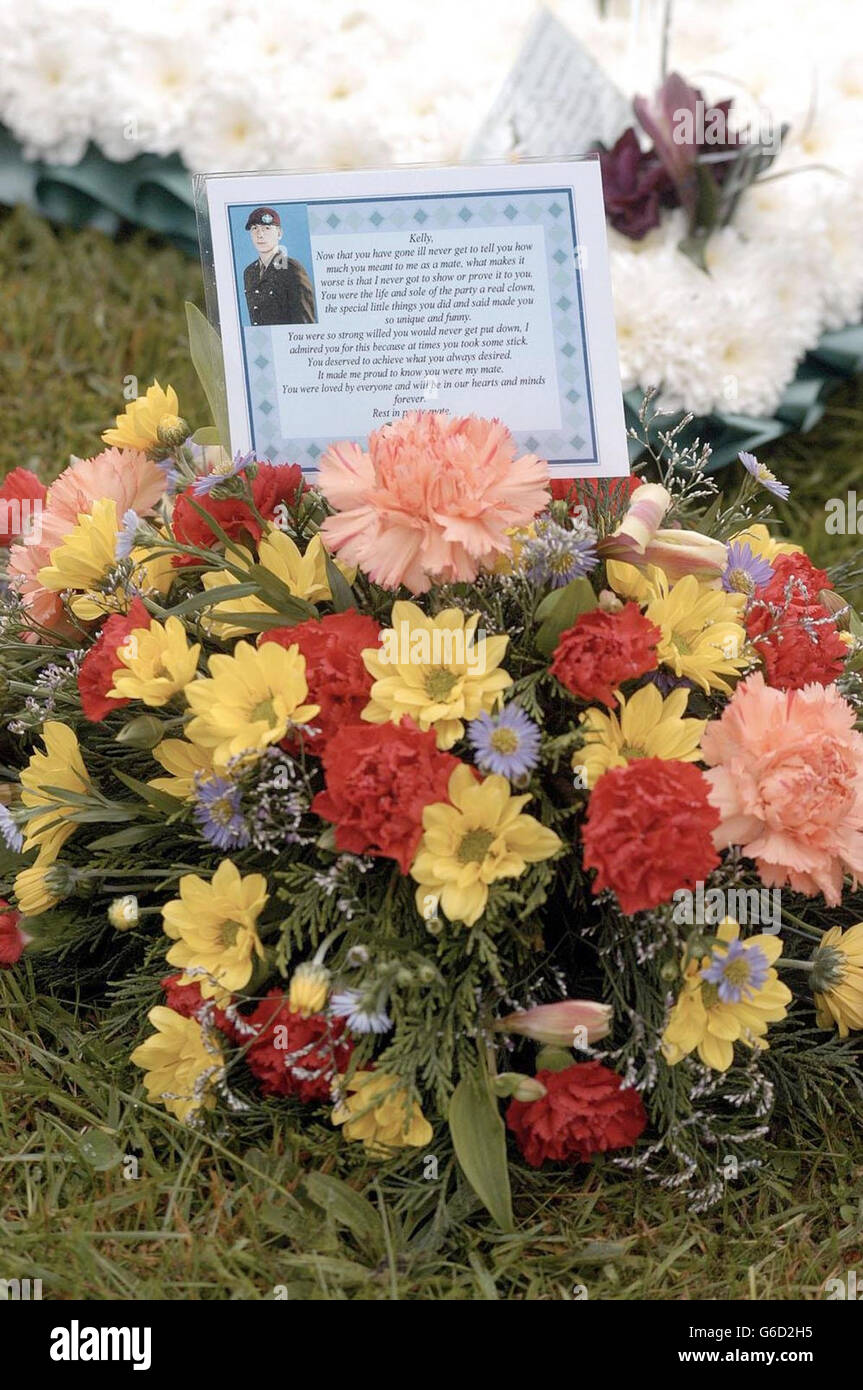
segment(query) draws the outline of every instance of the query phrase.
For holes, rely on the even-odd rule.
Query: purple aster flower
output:
[[[118,532],[115,544],[115,559],[120,560],[128,558],[134,546],[135,537],[139,522],[139,517],[133,509],[128,509],[123,516],[121,526]]]
[[[770,966],[761,946],[747,945],[737,938],[728,943],[727,948],[715,948],[711,956],[711,963],[700,972],[702,980],[716,985],[720,1002],[728,1004],[738,1004],[751,998],[767,983]]]
[[[334,1016],[345,1018],[348,1030],[357,1034],[383,1034],[392,1028],[392,1021],[383,1009],[370,1009],[358,990],[348,989],[331,995],[330,1010]]]
[[[476,756],[476,762],[482,771],[500,775],[510,780],[520,780],[527,777],[538,761],[540,742],[540,729],[516,703],[510,703],[502,712],[492,715],[484,712],[468,724],[467,734]]]
[[[189,481],[177,466],[175,458],[170,455],[162,459],[155,460],[157,465],[165,477],[166,489],[169,494],[173,494],[181,488],[186,486]],[[188,440],[186,447],[190,444]]]
[[[206,839],[218,849],[225,850],[244,847],[249,844],[251,835],[242,812],[242,797],[239,785],[227,778],[217,776],[204,779],[196,774],[194,814]]]
[[[790,494],[790,487],[778,480],[769,468],[765,465],[760,463],[754,455],[744,451],[740,451],[738,457],[750,474],[768,491],[782,500],[787,500]]]
[[[753,552],[748,542],[736,542],[729,543],[727,564],[722,576],[722,586],[726,591],[743,593],[749,597],[759,588],[767,584],[774,574],[773,567],[762,557]]]
[[[208,494],[216,488],[246,469],[256,458],[253,450],[244,455],[238,452],[231,463],[226,466],[224,471],[215,471],[197,479],[192,486],[192,490],[195,496],[200,497]]]
[[[24,842],[22,833],[16,824],[9,810],[4,804],[0,802],[0,837],[6,845],[8,849],[18,853],[22,852]]]
[[[539,585],[549,584],[553,588],[560,588],[575,579],[587,575],[598,563],[595,533],[588,528],[572,531],[549,520],[537,523],[535,536],[525,540],[522,549],[522,564],[530,580]]]

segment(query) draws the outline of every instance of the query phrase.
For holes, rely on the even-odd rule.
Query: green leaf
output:
[[[194,443],[204,447],[219,445],[220,442],[218,430],[213,426],[203,427],[195,431],[192,437]]]
[[[325,1210],[336,1223],[347,1228],[356,1238],[362,1249],[376,1256],[382,1255],[385,1247],[384,1236],[380,1217],[371,1203],[342,1180],[320,1172],[310,1172],[303,1180],[304,1190],[314,1203]]]
[[[168,794],[149,785],[121,771],[116,767],[112,769],[116,777],[131,790],[135,792],[145,801],[156,809],[167,815],[172,815],[181,810],[183,805],[181,801]]]
[[[94,1171],[107,1171],[117,1166],[123,1158],[122,1152],[108,1135],[98,1129],[91,1129],[78,1138],[75,1145],[80,1155]]]
[[[218,440],[229,453],[231,448],[228,421],[227,398],[221,340],[218,334],[201,311],[191,302],[186,301],[185,307],[191,358],[209,404]]]
[[[351,587],[330,556],[325,551],[325,560],[327,579],[331,590],[333,606],[336,612],[343,612],[352,607],[356,607],[356,600]]]
[[[162,827],[151,823],[143,826],[132,826],[121,831],[110,834],[89,842],[87,846],[88,850],[120,848],[141,843],[160,833]]]
[[[209,608],[216,604],[233,599],[238,599],[258,593],[258,585],[252,581],[244,584],[228,585],[222,585],[196,594],[166,612],[169,616],[182,617],[199,610]]]
[[[466,1179],[502,1230],[510,1233],[514,1228],[506,1150],[505,1127],[487,1079],[484,1075],[475,1074],[461,1078],[451,1098],[448,1118],[456,1156]]]
[[[262,600],[283,614],[296,620],[302,620],[317,617],[317,609],[310,603],[292,594],[291,589],[271,571],[261,564],[255,563],[249,567],[249,576],[257,582]]]
[[[543,655],[551,656],[562,633],[573,625],[579,615],[593,610],[599,605],[592,586],[587,578],[583,577],[572,581],[563,588],[545,596],[537,610],[537,617],[544,619],[537,633],[536,646]]]

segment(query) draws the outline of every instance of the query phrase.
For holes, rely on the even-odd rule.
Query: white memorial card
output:
[[[371,431],[411,410],[427,409],[500,418],[511,429],[521,450],[547,458],[553,476],[622,476],[629,468],[614,327],[599,161],[579,161],[299,174],[216,175],[203,178],[225,370],[232,451],[253,449],[260,458],[298,463],[312,475],[323,452],[337,439],[365,443]]]
[[[491,110],[465,153],[468,159],[539,157],[571,157],[585,154],[599,143],[610,147],[633,120],[631,103],[561,21],[545,8],[535,17],[513,68]]]

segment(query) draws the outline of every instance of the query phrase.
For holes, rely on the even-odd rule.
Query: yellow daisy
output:
[[[89,793],[91,785],[75,734],[71,728],[56,721],[46,721],[42,731],[46,752],[37,751],[32,754],[27,767],[20,774],[23,804],[29,808],[43,808],[41,813],[29,818],[25,827],[24,851],[39,847],[39,864],[53,863],[63,845],[75,831],[76,823],[67,818],[82,809],[82,804],[77,798]],[[65,791],[74,794],[65,798]]]
[[[53,592],[73,591],[70,608],[83,621],[93,621],[109,613],[126,611],[136,593],[166,593],[175,575],[169,554],[150,559],[148,550],[138,547],[131,552],[132,568],[129,580],[116,586],[111,593],[105,589],[107,576],[118,564],[116,553],[118,531],[117,508],[113,499],[103,498],[96,502],[90,512],[78,514],[77,524],[50,553],[50,564],[38,570],[38,582]]]
[[[331,591],[326,574],[325,553],[319,534],[313,537],[304,553],[300,551],[293,540],[277,528],[268,528],[259,544],[258,562],[290,590],[292,595],[314,603],[331,598]],[[255,593],[235,599],[227,599],[213,606],[202,622],[206,631],[223,639],[242,636],[256,629],[240,622],[219,621],[219,613],[256,615],[278,613],[278,610]],[[202,578],[204,589],[210,590],[224,586],[238,585],[243,581],[226,569],[203,573]],[[244,548],[231,551],[230,559],[239,569],[248,570],[257,562],[251,552]]]
[[[778,555],[802,552],[802,547],[796,544],[776,540],[765,525],[761,523],[757,523],[734,535],[729,543],[738,542],[742,544],[747,542],[753,554],[771,563]]]
[[[102,438],[105,443],[116,447],[137,449],[146,452],[162,447],[166,443],[178,443],[183,441],[174,437],[184,423],[179,416],[179,406],[177,394],[170,385],[165,391],[156,380],[148,389],[145,395],[129,403],[125,411],[116,417],[116,427],[103,432]]]
[[[684,688],[675,689],[665,700],[655,685],[649,684],[636,691],[628,700],[619,692],[620,711],[616,713],[592,707],[582,715],[581,726],[585,741],[584,746],[573,755],[573,767],[584,767],[587,787],[592,788],[608,768],[624,766],[638,758],[657,758],[696,762],[700,756],[700,740],[707,721],[683,717],[688,701],[688,691]]]
[[[223,767],[235,756],[260,753],[266,747],[283,739],[292,726],[309,724],[319,711],[320,705],[304,703],[308,694],[304,659],[296,644],[286,649],[276,642],[268,642],[257,648],[241,641],[236,646],[232,655],[216,654],[209,661],[210,677],[193,681],[185,688],[186,698],[194,715],[186,730],[189,739],[203,748],[211,750],[215,767]]]
[[[230,859],[222,861],[210,882],[192,874],[181,876],[179,887],[180,897],[167,903],[162,912],[164,932],[176,942],[167,953],[166,960],[185,971],[181,984],[199,981],[202,996],[222,1003],[231,993],[247,984],[252,974],[254,955],[263,958],[264,950],[257,932],[256,922],[267,901],[267,882],[262,874],[242,876]]]
[[[769,1023],[783,1020],[792,997],[790,991],[779,979],[773,964],[783,952],[779,936],[762,934],[739,941],[739,923],[727,917],[716,930],[722,943],[700,961],[690,961],[680,994],[672,1012],[662,1040],[663,1052],[669,1065],[674,1065],[696,1049],[705,1066],[724,1072],[732,1063],[734,1041],[740,1041],[749,1047],[767,1049],[765,1037]]]
[[[108,698],[140,700],[151,708],[164,706],[195,677],[201,645],[188,643],[184,625],[176,617],[169,617],[164,626],[154,619],[148,628],[134,628],[116,652],[123,664],[113,673],[113,688],[107,692]]]
[[[181,800],[188,800],[194,796],[196,788],[196,773],[205,778],[214,771],[211,751],[181,739],[163,739],[152,751],[155,759],[171,776],[150,779],[147,785]]]
[[[346,1094],[333,1110],[332,1121],[336,1126],[344,1124],[344,1135],[350,1141],[362,1142],[367,1152],[378,1157],[386,1157],[389,1149],[404,1147],[423,1147],[431,1141],[434,1133],[416,1101],[408,1105],[408,1095],[393,1076],[380,1071],[358,1071],[345,1086]]]
[[[689,678],[706,692],[718,690],[730,695],[732,688],[724,678],[738,676],[748,663],[745,651],[747,636],[739,618],[746,601],[745,595],[707,587],[689,574],[670,587],[662,575],[658,580],[658,594],[648,602],[644,615],[659,627],[662,635],[656,651],[659,661],[673,670],[677,676]]]
[[[416,902],[420,914],[427,918],[429,901],[439,906],[450,921],[472,926],[486,909],[489,885],[499,879],[519,877],[529,864],[550,858],[563,846],[558,835],[521,810],[530,799],[529,795],[512,796],[509,784],[503,776],[491,775],[478,782],[469,766],[461,765],[452,772],[448,785],[449,803],[432,803],[423,811],[423,835],[410,873],[417,883]]]
[[[836,1026],[841,1037],[846,1037],[850,1030],[863,1030],[863,921],[844,931],[837,925],[826,932],[813,956],[811,978],[815,1001],[818,1027],[825,1028]]]
[[[25,916],[35,916],[47,911],[57,905],[65,895],[57,886],[57,875],[51,872],[58,866],[52,861],[46,861],[40,854],[35,864],[18,872],[14,882],[14,891],[20,912]]]
[[[449,749],[464,733],[464,721],[476,718],[482,711],[492,713],[500,701],[502,691],[513,682],[507,672],[498,667],[508,644],[508,636],[477,636],[480,613],[467,617],[463,611],[450,608],[429,619],[413,602],[397,601],[392,610],[392,628],[381,633],[381,647],[362,651],[364,664],[374,679],[370,701],[362,712],[362,719],[373,723],[398,722],[405,715],[411,716],[422,730],[434,729],[439,749]]]
[[[212,1108],[215,1103],[214,1085],[224,1072],[224,1058],[215,1029],[204,1029],[194,1018],[187,1018],[164,1006],[156,1006],[148,1013],[148,1020],[157,1031],[131,1052],[131,1063],[145,1070],[144,1083],[149,1101],[161,1104],[181,1121],[192,1122],[202,1109]]]

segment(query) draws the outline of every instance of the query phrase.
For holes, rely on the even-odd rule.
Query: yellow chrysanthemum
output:
[[[472,720],[484,711],[492,713],[499,703],[502,691],[512,683],[511,678],[499,665],[508,644],[508,636],[476,636],[480,615],[467,616],[459,609],[447,609],[430,619],[413,602],[397,601],[392,608],[392,628],[381,633],[381,646],[362,651],[363,662],[374,679],[370,701],[362,712],[362,719],[373,723],[398,722],[405,715],[411,716],[422,730],[435,729],[438,749],[448,749],[464,734],[464,720]]]
[[[675,689],[665,700],[656,686],[651,684],[638,689],[628,700],[618,691],[620,710],[616,713],[593,707],[585,712],[580,721],[586,744],[573,754],[573,767],[584,767],[587,787],[593,788],[604,772],[613,767],[621,767],[638,758],[657,758],[696,762],[700,756],[700,740],[707,721],[683,717],[688,701],[688,691],[684,688]]]
[[[38,581],[45,588],[55,592],[68,590],[87,591],[97,588],[108,571],[116,565],[116,549],[118,533],[117,503],[111,498],[102,498],[95,502],[90,512],[79,513],[76,525],[50,553],[50,565],[42,567],[38,572]]]
[[[511,575],[518,569],[522,551],[526,542],[536,537],[536,526],[533,522],[526,526],[510,528],[506,531],[506,535],[509,540],[511,549],[507,552],[496,553],[490,564],[486,566],[490,573],[498,575]]]
[[[738,533],[731,538],[730,544],[736,542],[743,544],[747,542],[753,554],[771,563],[778,555],[802,552],[802,546],[788,542],[782,542],[775,539],[764,524],[757,523]]]
[[[194,716],[186,730],[189,739],[203,748],[211,750],[215,767],[223,767],[234,756],[260,753],[266,747],[283,739],[292,726],[308,724],[319,711],[320,705],[304,703],[308,694],[304,659],[296,644],[286,649],[276,642],[268,642],[257,648],[239,641],[232,655],[216,654],[209,661],[210,677],[191,682],[184,690]]]
[[[506,778],[493,774],[478,782],[469,766],[461,765],[452,772],[448,785],[449,803],[432,803],[423,812],[423,834],[410,874],[417,881],[416,902],[420,914],[427,918],[429,902],[439,906],[450,921],[473,925],[486,909],[489,885],[499,879],[519,877],[529,864],[552,857],[563,845],[558,835],[521,810],[530,799],[529,795],[513,796]]]
[[[321,962],[302,962],[295,970],[291,978],[289,990],[289,1006],[292,1012],[301,1014],[304,1018],[319,1013],[323,1010],[329,994],[330,982],[330,972]]]
[[[745,649],[747,637],[739,618],[746,601],[745,595],[707,587],[689,574],[670,587],[662,575],[658,580],[659,594],[650,600],[644,615],[661,629],[662,636],[656,650],[660,663],[671,668],[677,676],[689,678],[706,692],[718,690],[730,695],[732,688],[723,677],[736,677],[748,664]]]
[[[25,916],[35,916],[49,910],[62,900],[63,894],[56,886],[56,876],[50,872],[56,867],[53,861],[47,861],[40,855],[35,864],[20,871],[14,881],[14,892],[19,910]]]
[[[762,934],[739,941],[739,924],[727,917],[716,931],[722,943],[700,961],[691,961],[678,999],[673,1009],[662,1040],[663,1052],[669,1065],[674,1065],[696,1049],[702,1062],[713,1070],[724,1071],[732,1064],[734,1042],[739,1041],[750,1047],[764,1049],[768,1047],[765,1037],[769,1023],[783,1020],[792,997],[790,991],[779,979],[773,964],[783,952],[779,936]],[[704,979],[704,971],[710,971],[711,979]]]
[[[164,706],[195,677],[201,645],[188,643],[184,625],[176,617],[169,617],[164,626],[154,619],[148,628],[134,628],[116,652],[123,665],[114,671],[112,689],[107,692],[108,698],[139,700],[152,707]]]
[[[42,731],[46,752],[37,751],[32,754],[27,767],[20,774],[23,804],[29,808],[43,808],[42,812],[29,819],[25,826],[24,852],[39,846],[39,862],[44,865],[53,862],[63,845],[75,831],[77,825],[67,817],[83,808],[77,798],[90,792],[90,779],[85,767],[75,733],[67,726],[55,721],[47,721]],[[64,797],[64,792],[74,793],[69,797]]]
[[[181,800],[188,800],[194,796],[196,788],[196,774],[200,773],[203,779],[213,772],[213,761],[211,751],[181,739],[164,739],[152,750],[154,758],[171,776],[150,779],[147,785]]]
[[[132,568],[129,581],[119,584],[111,592],[105,589],[106,577],[118,564],[116,553],[118,530],[117,508],[113,499],[103,498],[96,502],[90,512],[78,514],[77,524],[50,553],[51,563],[38,571],[38,582],[53,592],[73,591],[70,608],[83,621],[92,621],[111,613],[127,611],[135,593],[166,593],[175,575],[170,554],[151,559],[146,549],[138,547],[131,551]]]
[[[380,1071],[358,1071],[345,1086],[346,1095],[333,1111],[332,1120],[336,1126],[344,1124],[343,1133],[348,1140],[362,1142],[367,1152],[378,1157],[385,1157],[391,1148],[423,1147],[431,1141],[434,1133],[416,1101],[407,1105],[408,1098],[405,1091],[392,1076]]]
[[[116,417],[116,427],[103,431],[102,438],[105,443],[116,447],[137,449],[146,452],[161,446],[163,441],[159,436],[159,429],[173,431],[179,423],[179,404],[177,394],[171,386],[164,390],[155,380],[144,396],[130,402],[125,411]]]
[[[263,958],[263,947],[257,932],[256,922],[267,901],[267,883],[263,874],[241,875],[230,859],[222,861],[210,882],[192,874],[181,876],[179,887],[180,897],[167,903],[162,911],[164,932],[176,942],[167,953],[166,960],[185,971],[181,984],[199,981],[202,996],[222,1002],[233,992],[247,984],[252,974],[254,954]]]
[[[623,599],[632,599],[639,603],[643,604],[659,596],[661,589],[661,583],[665,576],[657,566],[649,565],[642,570],[633,565],[618,560],[606,560],[606,571],[609,587]]]
[[[300,551],[293,540],[279,529],[271,527],[264,532],[258,548],[258,562],[290,590],[292,595],[314,603],[332,597],[326,574],[325,553],[319,534],[313,537],[304,553]],[[229,639],[252,632],[254,628],[240,622],[225,622],[218,619],[219,613],[242,614],[278,614],[278,607],[273,607],[257,595],[247,595],[236,599],[227,599],[214,606],[203,620],[205,630],[223,639]],[[243,582],[228,570],[205,572],[202,576],[203,587],[208,590]],[[257,561],[246,548],[231,551],[231,562],[246,571]]]
[[[215,1103],[214,1084],[224,1071],[224,1059],[216,1029],[204,1029],[194,1018],[187,1018],[164,1006],[156,1006],[148,1013],[148,1020],[157,1031],[131,1052],[130,1061],[145,1071],[144,1084],[149,1101],[161,1104],[183,1122],[192,1122],[203,1109],[210,1109]]]
[[[838,925],[827,931],[813,957],[812,981],[818,1026],[824,1028],[836,1026],[841,1037],[846,1037],[850,1030],[863,1030],[863,921],[843,931]]]

